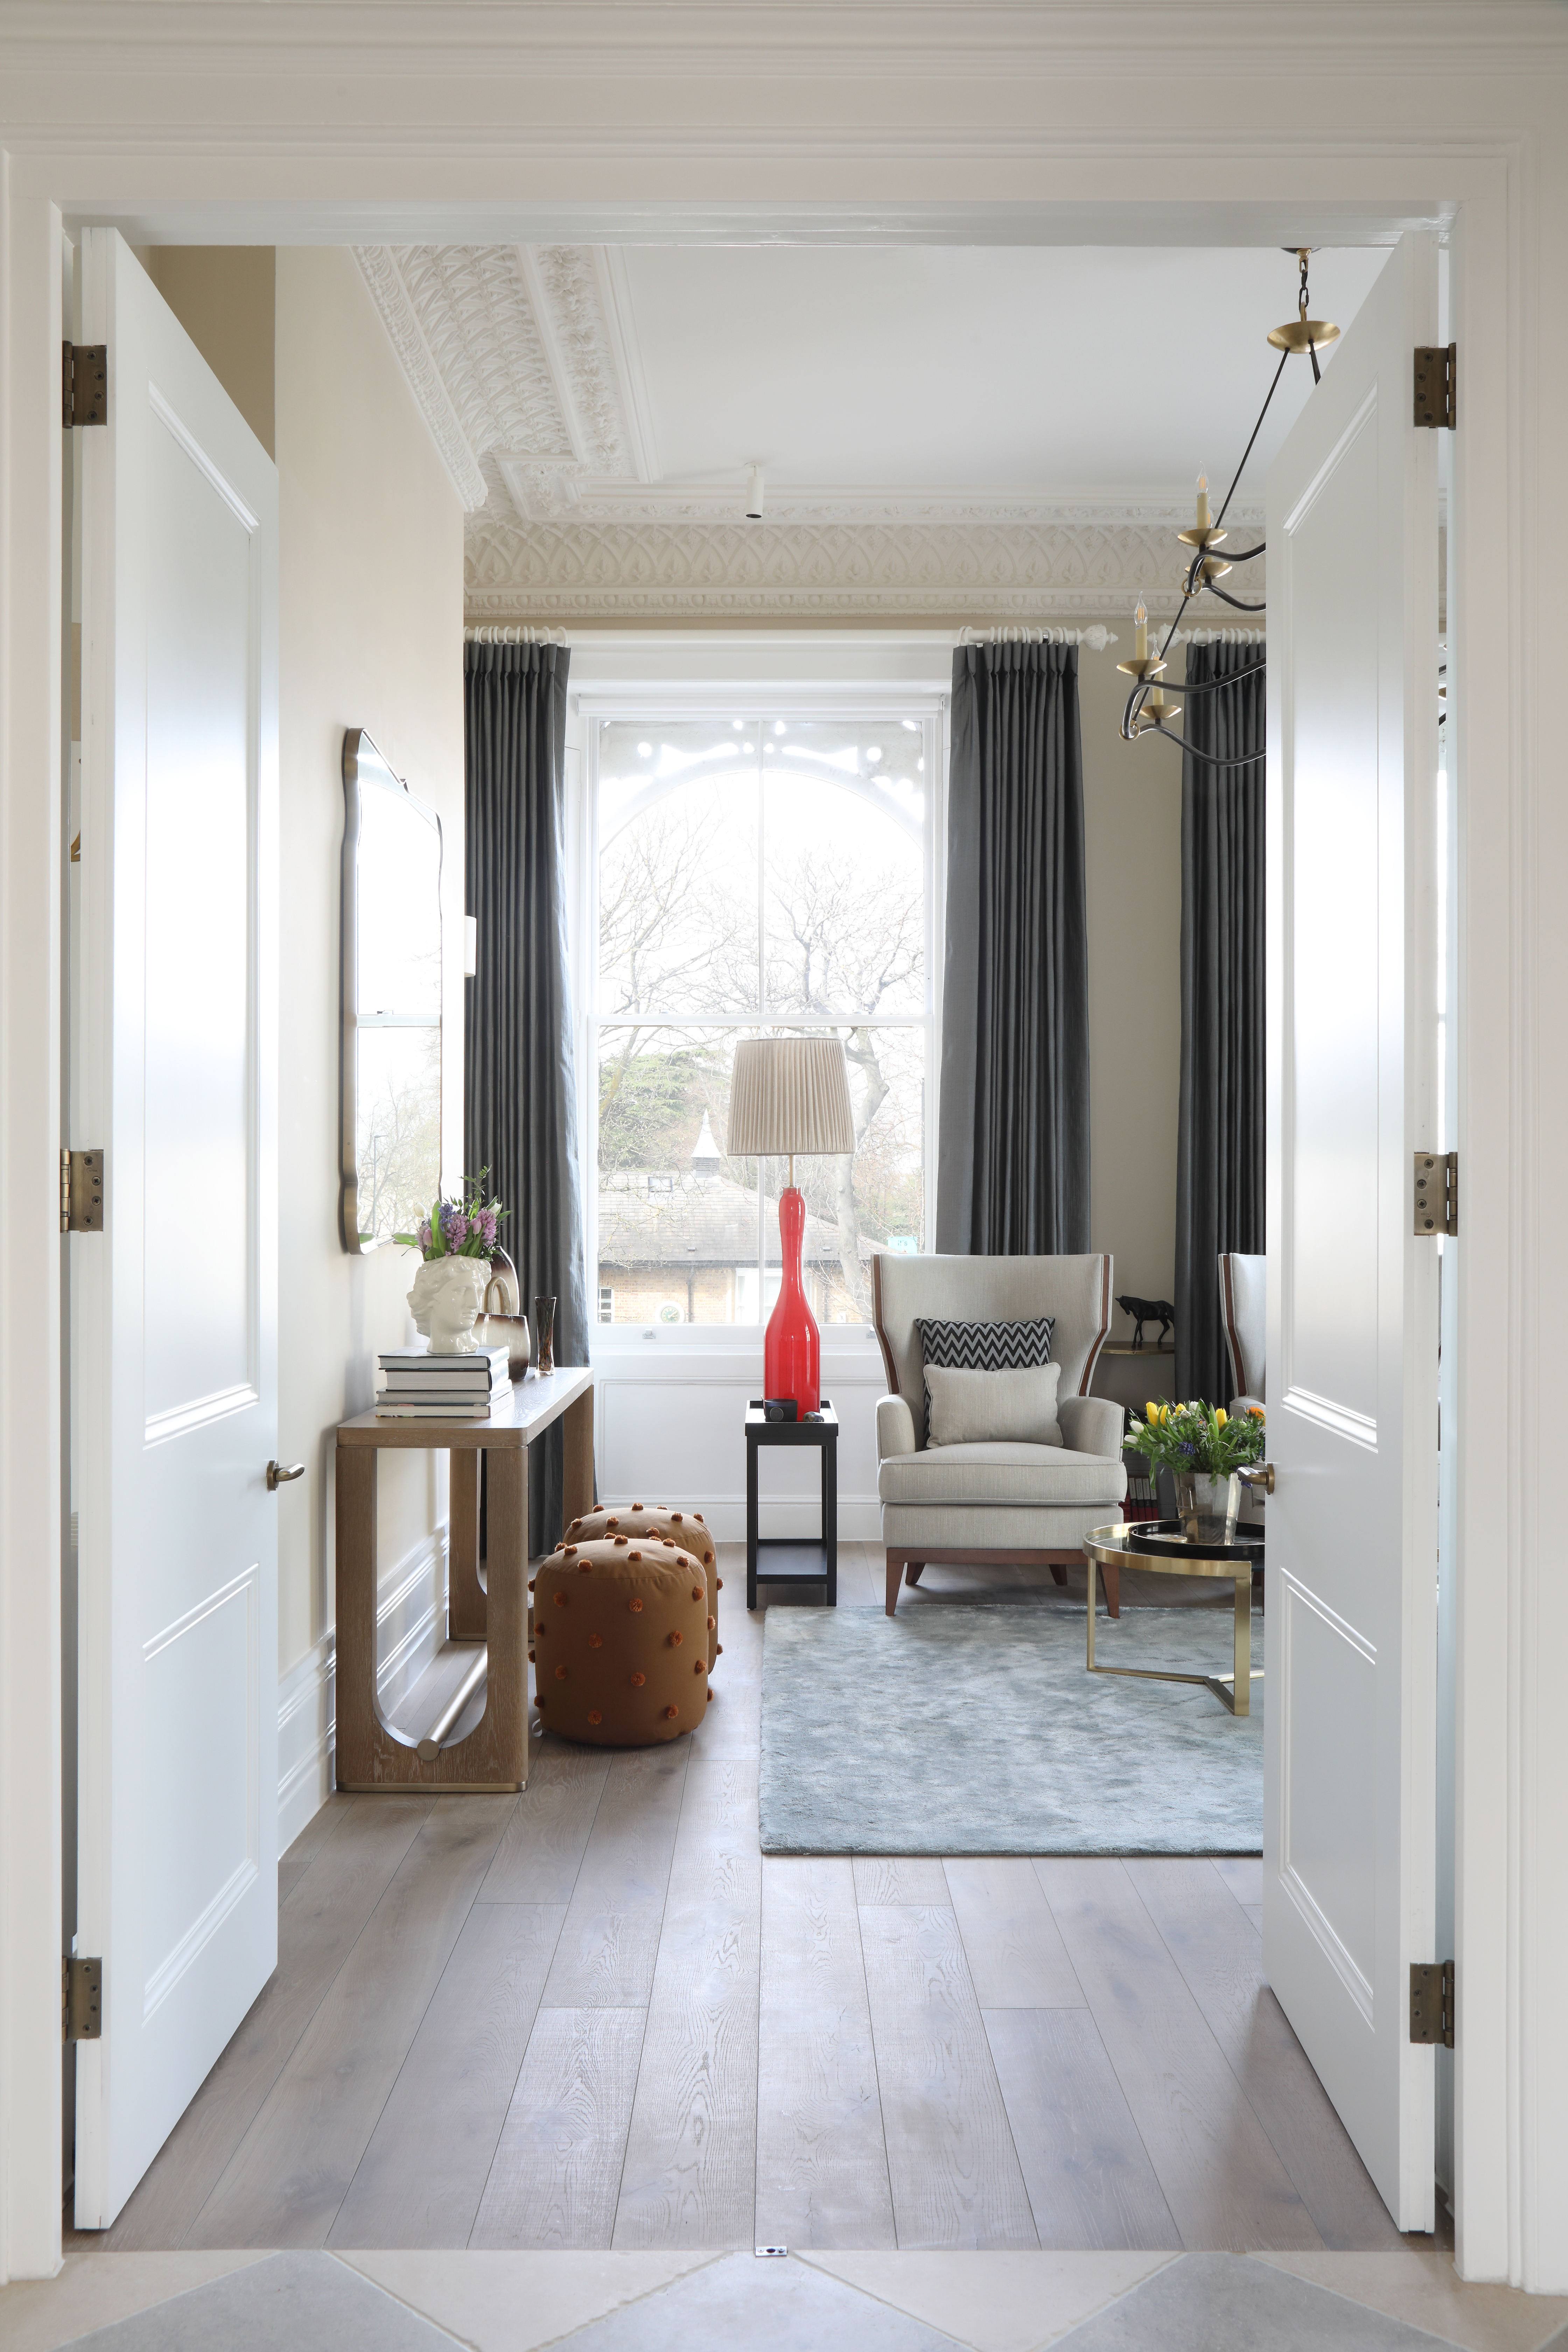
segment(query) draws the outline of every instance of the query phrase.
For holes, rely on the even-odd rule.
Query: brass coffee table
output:
[[[1151,1552],[1139,1549],[1140,1526],[1118,1523],[1092,1530],[1081,1544],[1089,1567],[1088,1601],[1087,1669],[1089,1673],[1195,1684],[1205,1687],[1236,1717],[1250,1714],[1250,1680],[1262,1678],[1264,1670],[1251,1668],[1250,1617],[1253,1568],[1264,1557],[1262,1541],[1230,1547],[1230,1558],[1200,1558]],[[1101,1565],[1132,1566],[1157,1573],[1230,1580],[1235,1587],[1233,1673],[1229,1675],[1206,1675],[1166,1670],[1118,1667],[1096,1664],[1095,1647],[1098,1571]]]

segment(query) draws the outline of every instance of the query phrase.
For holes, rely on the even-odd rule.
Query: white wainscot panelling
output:
[[[330,1629],[279,1681],[279,1853],[283,1853],[332,1791],[335,1741],[335,1629]],[[379,1582],[377,1606],[377,1694],[384,1711],[392,1711],[432,1661],[446,1637],[447,1531],[444,1527],[415,1546]]]
[[[1367,1792],[1374,1786],[1375,1652],[1367,1640],[1286,1571],[1281,1571],[1278,1601],[1270,1610],[1271,1626],[1278,1621],[1285,1780],[1282,1811],[1281,1878],[1365,2017],[1371,2022],[1375,1942],[1376,1821]],[[1295,1693],[1303,1686],[1313,1694],[1310,1708],[1294,1706]]]
[[[748,1401],[762,1393],[761,1349],[699,1349],[661,1340],[630,1344],[617,1338],[611,1345],[596,1344],[592,1351],[596,1397],[596,1466],[599,1498],[608,1503],[658,1502],[701,1511],[717,1540],[740,1542],[745,1536],[745,1449],[743,1425]],[[838,1415],[838,1532],[841,1539],[879,1540],[874,1407],[886,1388],[879,1351],[868,1339],[824,1353],[823,1385]],[[766,1537],[809,1537],[818,1532],[820,1455],[815,1449],[763,1451],[760,1467],[760,1532]]]

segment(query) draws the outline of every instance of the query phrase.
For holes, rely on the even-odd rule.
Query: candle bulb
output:
[[[1195,528],[1199,530],[1207,530],[1211,524],[1210,509],[1205,472],[1200,472],[1197,478]]]
[[[1148,646],[1146,608],[1141,600],[1135,610],[1136,635],[1135,639],[1135,658],[1141,660],[1147,658]]]

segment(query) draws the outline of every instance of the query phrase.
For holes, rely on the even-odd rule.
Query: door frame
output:
[[[1356,116],[1353,86],[1310,109],[1321,128],[1228,140],[1223,159],[1194,157],[1168,126],[1169,83],[1154,73],[1110,88],[1087,51],[1056,68],[1054,122],[1004,139],[989,128],[921,133],[916,184],[949,193],[908,207],[865,204],[862,133],[799,132],[770,151],[768,203],[755,203],[756,141],[719,148],[679,111],[628,146],[608,131],[522,163],[499,144],[470,167],[439,123],[345,138],[331,160],[313,132],[258,123],[244,145],[242,236],[329,243],[405,235],[443,193],[442,232],[595,239],[659,229],[706,240],[780,220],[801,233],[1081,242],[1102,223],[1115,242],[1323,241],[1436,219],[1447,230],[1461,388],[1451,515],[1459,590],[1448,615],[1451,729],[1458,776],[1461,1245],[1455,1255],[1458,1290],[1457,1865],[1460,2037],[1456,2057],[1459,2271],[1545,2291],[1568,2286],[1568,2039],[1545,1983],[1568,1921],[1568,1893],[1552,1877],[1550,1791],[1561,1784],[1568,1740],[1542,1667],[1568,1628],[1542,1532],[1552,1490],[1540,1414],[1542,1171],[1563,1121],[1536,1006],[1563,1001],[1568,927],[1538,919],[1536,873],[1554,870],[1560,817],[1543,785],[1551,705],[1532,653],[1545,617],[1536,541],[1568,521],[1568,497],[1539,469],[1565,333],[1541,297],[1546,252],[1568,242],[1568,173],[1537,171],[1563,86],[1549,71],[1506,79],[1492,119],[1528,127],[1473,131],[1458,67],[1407,76],[1372,129]],[[64,213],[214,243],[236,239],[234,150],[64,122],[54,85],[50,119],[0,136],[0,1216],[10,1239],[0,1340],[0,2277],[49,2274],[59,2263],[59,1969],[60,1348],[56,1154],[61,1136],[60,279]],[[1241,121],[1301,121],[1297,65],[1262,51],[1233,89]]]

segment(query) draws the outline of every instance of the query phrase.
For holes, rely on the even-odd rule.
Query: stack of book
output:
[[[384,1382],[375,1400],[376,1417],[401,1419],[483,1420],[489,1417],[493,1399],[509,1392],[509,1349],[505,1346],[458,1355],[436,1355],[424,1351],[388,1351],[378,1358]]]

